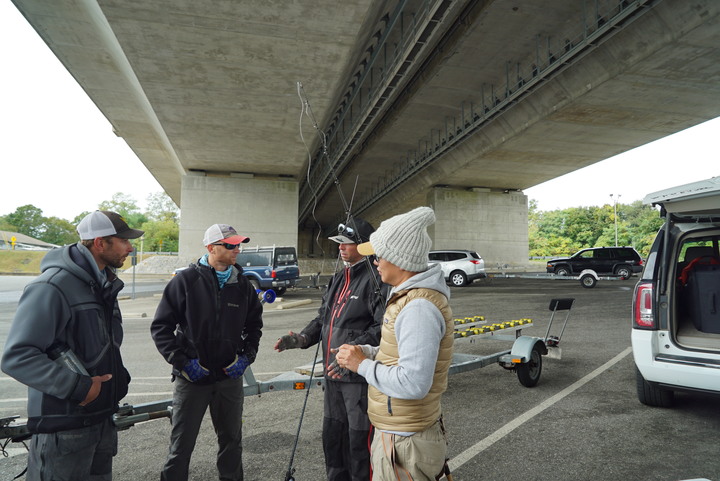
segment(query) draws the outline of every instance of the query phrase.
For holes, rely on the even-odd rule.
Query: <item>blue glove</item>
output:
[[[240,356],[236,355],[235,360],[230,365],[226,366],[223,370],[226,374],[226,375],[232,379],[238,379],[242,377],[245,370],[250,365],[250,361],[248,359],[244,354]]]
[[[208,370],[200,364],[198,359],[189,359],[181,371],[181,375],[186,379],[191,382],[195,382],[209,375],[209,370]]]

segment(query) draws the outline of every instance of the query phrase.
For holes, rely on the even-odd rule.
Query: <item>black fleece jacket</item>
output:
[[[151,325],[151,335],[160,353],[173,367],[173,374],[177,376],[189,359],[198,359],[201,365],[210,370],[210,375],[196,383],[207,384],[228,378],[222,370],[234,361],[236,355],[245,354],[252,363],[255,359],[262,333],[262,304],[246,277],[242,275],[242,268],[236,264],[230,277],[221,290],[214,268],[197,263],[178,273],[167,285]]]

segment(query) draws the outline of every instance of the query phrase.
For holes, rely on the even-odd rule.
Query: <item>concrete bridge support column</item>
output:
[[[454,248],[476,250],[485,261],[487,270],[495,270],[498,264],[507,264],[511,266],[524,266],[528,264],[528,198],[521,192],[512,191],[506,192],[481,189],[467,190],[437,187],[428,196],[428,202],[435,210],[437,221],[429,230],[433,243],[433,249],[449,249]]]
[[[197,257],[207,251],[202,244],[204,232],[211,225],[217,223],[226,223],[232,226],[242,235],[250,237],[249,246],[262,245],[273,245],[296,246],[298,235],[297,219],[298,215],[298,184],[294,180],[260,179],[248,176],[234,175],[219,177],[189,174],[183,177],[181,197],[181,213],[179,247],[179,257]]]

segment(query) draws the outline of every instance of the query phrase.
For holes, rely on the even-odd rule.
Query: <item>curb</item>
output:
[[[275,309],[280,310],[296,307],[303,305],[306,305],[312,303],[312,299],[302,299],[304,300],[293,301],[286,303],[282,305],[278,305]]]

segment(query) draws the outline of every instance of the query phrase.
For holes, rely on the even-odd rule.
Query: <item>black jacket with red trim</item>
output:
[[[364,260],[335,274],[330,280],[317,317],[310,322],[301,332],[308,340],[307,348],[316,344],[322,339],[322,348],[326,375],[326,379],[330,379],[327,375],[327,367],[336,357],[328,350],[346,344],[358,345],[367,344],[375,346],[379,344],[387,290],[375,268],[368,260]],[[331,379],[334,381],[355,382],[365,382],[363,377],[351,372],[340,379]],[[375,277],[377,283],[372,280],[371,275]]]

